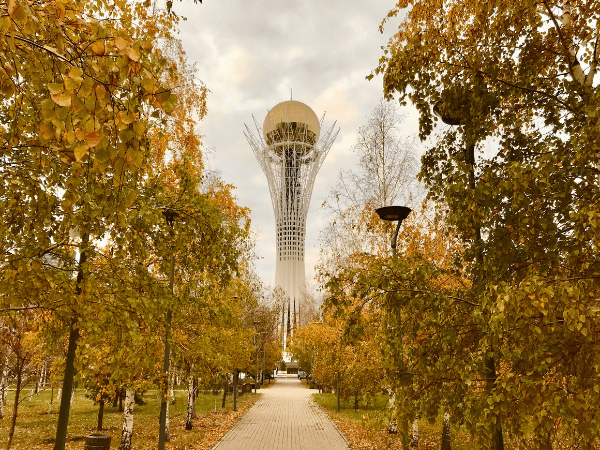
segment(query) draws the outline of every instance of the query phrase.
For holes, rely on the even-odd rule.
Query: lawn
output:
[[[243,415],[259,398],[260,394],[248,393],[238,398],[238,411],[234,413],[232,396],[228,396],[225,408],[221,408],[222,395],[200,394],[197,399],[197,418],[193,421],[194,427],[192,431],[185,431],[185,417],[187,398],[187,390],[175,391],[176,403],[169,406],[171,442],[166,445],[170,449],[207,450],[212,448],[218,441]],[[16,429],[12,448],[18,450],[40,450],[52,449],[55,434],[59,403],[55,400],[50,413],[48,414],[51,390],[45,390],[36,395],[31,396],[31,390],[27,389],[21,393],[21,398],[30,397],[20,402]],[[158,391],[149,391],[144,396],[145,405],[141,406],[136,404],[134,408],[134,430],[132,442],[132,449],[155,449],[158,441],[158,420],[160,408]],[[83,448],[85,436],[96,432],[98,406],[86,397],[83,389],[77,389],[71,408],[67,445],[67,449],[79,450]],[[123,417],[116,407],[106,404],[104,414],[103,433],[112,435],[112,448],[118,448],[120,437]],[[0,420],[0,446],[5,447],[12,417],[14,391],[9,391],[8,399],[4,419]]]
[[[346,401],[340,400],[340,413],[336,413],[337,405],[336,394],[320,394],[316,393],[312,395],[315,400],[328,414],[337,426],[351,443],[353,449],[378,450],[393,448],[402,448],[398,435],[391,435],[387,433],[387,420],[385,412],[388,399],[387,395],[377,395],[368,405],[361,401],[358,410],[354,411],[354,399],[350,398]],[[419,420],[419,450],[438,450],[441,446],[441,431],[442,425],[441,418],[432,424],[424,420]],[[471,441],[469,434],[461,429],[452,429],[452,450],[475,450],[476,446]]]

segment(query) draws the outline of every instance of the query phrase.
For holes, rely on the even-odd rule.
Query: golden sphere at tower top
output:
[[[299,101],[289,100],[278,104],[270,110],[265,119],[263,125],[263,134],[266,142],[270,145],[275,142],[289,139],[290,135],[298,136],[298,131],[305,136],[303,140],[309,143],[313,144],[318,140],[320,132],[320,126],[319,121],[314,111],[307,105]],[[294,131],[292,132],[289,125],[293,125]],[[284,132],[282,134],[282,124],[284,124],[283,128]],[[284,135],[288,135],[287,139]]]

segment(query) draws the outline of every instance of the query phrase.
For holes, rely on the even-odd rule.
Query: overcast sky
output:
[[[264,282],[273,285],[275,275],[275,221],[266,178],[243,134],[245,123],[253,127],[253,113],[261,127],[268,110],[278,103],[289,100],[293,88],[293,98],[310,106],[320,119],[325,112],[324,129],[336,122],[340,132],[316,179],[307,221],[306,262],[307,279],[312,280],[319,255],[319,234],[326,226],[327,220],[321,206],[341,170],[351,169],[353,162],[351,147],[355,144],[357,132],[382,96],[382,77],[364,80],[377,65],[384,46],[399,23],[399,19],[388,23],[383,35],[377,30],[381,20],[393,6],[393,1],[318,0],[282,1],[204,0],[204,4],[195,4],[189,0],[173,4],[177,14],[187,17],[180,25],[182,42],[190,62],[196,64],[198,78],[202,80],[210,91],[207,102],[208,114],[199,126],[206,147],[213,148],[215,152],[209,161],[211,168],[221,172],[223,180],[236,186],[239,204],[251,209],[252,227],[258,232],[256,267]],[[405,135],[415,135],[418,130],[416,113],[411,109],[405,109]]]

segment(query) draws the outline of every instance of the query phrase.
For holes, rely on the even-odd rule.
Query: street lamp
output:
[[[411,208],[400,206],[388,206],[376,209],[376,212],[381,219],[387,221],[397,221],[398,223],[391,241],[392,253],[392,259],[396,258],[397,237],[401,224],[411,212]],[[391,420],[388,430],[389,433],[397,433],[395,418]],[[399,331],[401,328],[401,317],[400,312],[398,309],[396,316],[397,325]],[[403,438],[403,449],[407,448],[406,441],[405,443]],[[402,335],[400,331],[400,344],[402,347]],[[401,355],[403,351],[401,346],[400,347]],[[401,364],[403,367],[403,362],[401,357]]]
[[[169,338],[171,329],[172,315],[172,310],[170,306],[167,312],[167,314],[165,337],[165,349],[163,369],[163,373],[165,374],[164,385],[164,391],[162,397],[159,424],[159,440],[158,449],[163,450],[167,439],[166,431],[167,409],[167,398],[169,378],[170,348]],[[171,237],[174,231],[173,229],[175,220],[178,216],[177,212],[170,210],[164,210],[163,214],[170,228]],[[172,297],[174,294],[174,281],[175,259],[175,252],[173,252],[171,260],[169,287],[170,292]]]
[[[403,221],[409,214],[412,210],[410,208],[402,206],[389,206],[376,209],[376,213],[379,215],[380,219],[387,221],[397,221],[398,223],[394,234],[391,241],[392,252],[392,256],[394,259],[396,255],[397,237],[400,226]]]
[[[256,334],[254,338],[257,345],[255,359],[255,374],[254,391],[255,395],[257,393],[258,377],[258,356],[260,348],[260,346],[258,346],[258,334]],[[254,321],[255,328],[259,328],[258,327],[260,323],[259,319]]]
[[[238,385],[238,381],[239,373],[237,368],[233,368],[233,411],[236,412],[237,410],[237,405]],[[239,298],[237,295],[233,295],[231,299],[237,299]]]

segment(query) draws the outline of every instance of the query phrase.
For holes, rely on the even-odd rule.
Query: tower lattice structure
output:
[[[339,131],[334,132],[335,122],[319,139],[323,117],[320,122],[313,110],[302,102],[290,100],[280,103],[270,110],[265,119],[261,130],[254,118],[254,123],[258,133],[258,137],[253,134],[247,125],[244,133],[268,181],[276,223],[276,269],[275,284],[284,290],[287,300],[282,311],[282,320],[283,342],[285,349],[288,335],[292,334],[300,317],[301,303],[305,293],[305,260],[306,218],[316,176]]]

